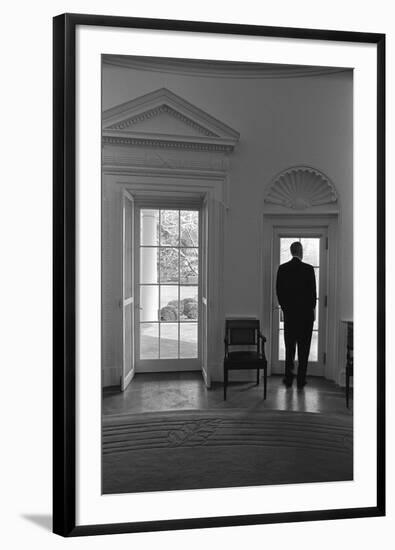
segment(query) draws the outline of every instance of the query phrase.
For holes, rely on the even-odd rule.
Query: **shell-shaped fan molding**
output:
[[[337,194],[333,185],[327,177],[317,170],[309,167],[296,167],[287,170],[278,175],[271,184],[265,198],[265,202],[282,206],[298,210],[302,210],[312,207],[337,202]]]

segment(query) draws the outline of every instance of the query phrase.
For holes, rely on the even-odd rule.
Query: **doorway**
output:
[[[202,259],[201,248],[201,210],[196,208],[178,207],[137,207],[135,219],[135,240],[134,244],[135,256],[135,294],[136,298],[134,332],[136,372],[153,372],[198,370],[202,369],[201,350],[202,331],[201,320],[202,285],[201,268]]]
[[[223,312],[223,232],[223,186],[215,179],[180,178],[160,176],[111,176],[108,184],[122,186],[120,201],[114,201],[114,207],[122,206],[123,226],[119,224],[122,242],[122,276],[117,283],[103,289],[104,300],[108,303],[115,300],[121,311],[117,310],[119,322],[118,326],[123,344],[123,353],[121,369],[114,370],[113,383],[108,385],[117,385],[115,376],[120,371],[120,386],[123,392],[137,373],[200,371],[206,386],[210,387],[212,374],[216,374],[218,353],[222,352],[221,335]],[[109,252],[117,251],[115,237],[111,247],[109,242],[104,248],[106,270],[116,273],[117,256]],[[142,329],[146,329],[146,336],[151,337],[152,356],[141,355],[142,339]],[[117,343],[108,338],[103,349],[109,354],[111,341],[116,349]],[[168,261],[164,269],[159,270],[159,262],[163,255]],[[166,343],[168,353],[173,350],[171,357],[163,357],[164,347]],[[171,265],[170,259],[175,257],[181,258]],[[162,233],[159,219],[165,223]],[[120,220],[114,215],[111,220]],[[146,306],[146,315],[141,315]],[[147,288],[152,286],[150,295]],[[168,212],[165,217],[160,213]],[[114,294],[119,289],[120,294]]]
[[[273,293],[272,300],[271,340],[272,344],[272,373],[283,374],[285,369],[285,352],[283,315],[275,293],[277,272],[279,265],[291,260],[290,246],[293,242],[300,241],[303,247],[303,261],[313,266],[316,280],[317,300],[308,367],[308,374],[314,376],[323,376],[325,372],[325,367],[327,355],[326,345],[327,341],[327,312],[328,300],[327,279],[328,263],[327,259],[328,253],[328,232],[326,227],[274,227],[273,236],[273,278],[272,289]],[[297,361],[297,351],[295,359]]]

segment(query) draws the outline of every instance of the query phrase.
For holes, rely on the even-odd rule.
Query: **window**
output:
[[[300,237],[280,237],[280,265],[290,260],[292,257],[290,253],[290,247],[293,242],[297,241],[301,242],[303,249],[303,261],[313,266],[315,271],[317,294],[316,316],[313,329],[310,351],[309,360],[314,362],[318,361],[319,318],[319,302],[320,298],[319,291],[320,261],[320,237],[312,237],[308,238]],[[279,315],[279,360],[285,361],[284,325],[282,315]],[[297,350],[296,355],[295,359],[297,359]]]
[[[183,209],[162,209],[140,208],[140,232],[139,255],[140,260],[139,281],[139,299],[140,359],[192,359],[198,357],[199,319],[199,266],[200,262],[199,239],[199,211]]]

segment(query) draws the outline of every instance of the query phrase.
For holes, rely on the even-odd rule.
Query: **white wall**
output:
[[[140,3],[75,0],[53,2],[13,2],[3,6],[4,23],[1,36],[3,50],[2,71],[8,77],[2,87],[4,153],[0,213],[2,263],[1,278],[1,335],[2,393],[0,402],[2,446],[1,491],[1,542],[5,548],[74,549],[102,549],[157,548],[174,550],[225,547],[230,550],[264,545],[268,547],[330,550],[355,547],[362,550],[374,548],[391,549],[395,533],[395,476],[393,468],[388,467],[388,517],[378,518],[285,524],[95,537],[67,541],[51,534],[51,327],[51,33],[51,17],[65,11],[148,17],[227,21],[241,23],[339,29],[388,33],[388,99],[395,97],[395,33],[390,0],[363,3],[358,0],[333,0],[329,3],[307,0],[264,3],[244,2],[227,4],[205,0],[198,2],[163,2],[152,0]],[[387,268],[388,285],[387,326],[387,395],[393,394],[395,381],[394,365],[395,298],[393,281],[395,277],[395,217],[389,215],[395,207],[395,167],[393,155],[388,155],[387,192],[388,217]],[[394,399],[389,399],[387,410],[387,464],[395,463],[393,428],[395,420]],[[393,101],[388,103],[388,153],[395,150],[395,114]],[[29,136],[21,140],[22,126]]]
[[[260,300],[263,274],[260,267],[261,233],[264,188],[276,173],[295,165],[308,165],[320,170],[330,178],[338,191],[341,210],[339,234],[340,286],[340,317],[353,317],[352,294],[352,232],[353,222],[352,199],[352,148],[353,82],[351,70],[332,74],[283,78],[220,78],[142,70],[103,64],[103,109],[105,110],[160,88],[165,87],[240,132],[240,141],[231,155],[229,175],[229,209],[225,218],[224,269],[224,316],[235,315],[260,316],[261,305]],[[107,309],[114,314],[106,317],[103,346],[104,360],[104,385],[119,384],[121,356],[121,331],[118,305],[119,280],[112,266],[113,283],[105,282],[111,295]],[[105,222],[107,227],[115,228],[110,236],[111,261],[113,267],[114,254],[120,259],[120,233],[113,224]],[[105,186],[112,214],[116,212],[115,202],[119,202],[119,190]],[[221,368],[216,368],[212,373],[214,381],[222,378]]]

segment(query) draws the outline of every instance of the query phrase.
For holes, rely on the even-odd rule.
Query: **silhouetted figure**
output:
[[[306,383],[306,374],[315,314],[316,298],[316,285],[314,267],[303,262],[303,247],[299,241],[292,243],[290,250],[293,256],[291,260],[279,266],[277,274],[276,287],[277,298],[284,315],[284,338],[286,351],[284,384],[288,387],[292,387],[296,344],[298,347],[298,361],[297,384],[298,388],[303,388]]]

